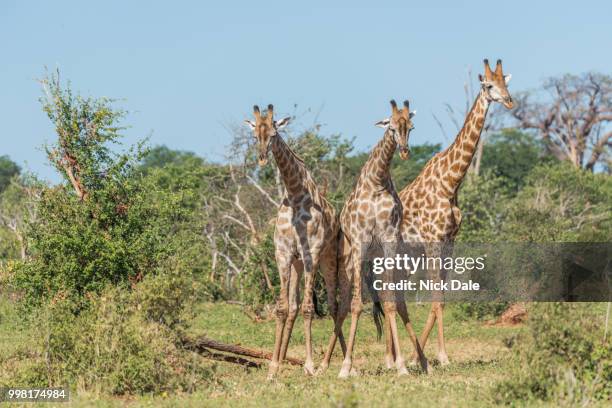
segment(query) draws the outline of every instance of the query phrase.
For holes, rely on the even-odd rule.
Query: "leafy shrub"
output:
[[[129,394],[160,393],[166,391],[192,391],[198,384],[211,378],[213,372],[202,363],[199,356],[181,348],[181,332],[185,326],[184,314],[189,308],[194,291],[189,278],[176,274],[160,274],[148,277],[131,291],[114,287],[103,290],[100,294],[87,296],[85,301],[57,294],[53,300],[39,310],[32,322],[37,328],[33,344],[27,344],[15,355],[0,360],[0,372],[8,373],[0,376],[0,384],[43,387],[68,385],[88,390],[113,394]]]
[[[474,319],[481,320],[491,319],[500,316],[505,311],[509,304],[509,302],[474,302],[470,303],[458,303],[453,310],[454,316],[460,320]]]
[[[15,285],[24,293],[26,303],[35,305],[59,292],[75,293],[81,296],[89,292],[98,292],[108,284],[127,284],[141,279],[174,253],[179,252],[180,247],[176,232],[189,217],[181,207],[182,194],[159,191],[146,178],[133,183],[125,179],[121,188],[126,191],[125,210],[118,214],[113,200],[108,197],[99,201],[81,201],[63,188],[45,189],[38,205],[39,218],[37,222],[31,223],[28,228],[29,247],[32,258],[18,267],[15,273]],[[98,196],[106,193],[110,196],[117,185],[107,185],[107,191],[97,191]]]
[[[566,162],[538,166],[529,174],[524,187],[509,204],[507,216],[501,228],[501,235],[508,241],[561,242],[607,242],[612,232],[612,221],[610,217],[612,210],[612,177],[605,174],[596,174],[576,168]]]
[[[500,239],[499,233],[507,212],[507,203],[510,198],[505,179],[494,175],[489,171],[485,171],[481,175],[467,177],[460,190],[459,202],[462,214],[461,228],[457,240],[463,242],[493,242]]]
[[[536,399],[562,401],[569,405],[584,404],[598,400],[606,401],[612,397],[612,346],[609,339],[603,341],[603,314],[595,315],[592,309],[596,304],[544,303],[536,305],[531,309],[526,332],[515,340],[517,351],[515,366],[510,378],[498,385],[495,391],[499,402],[511,402]]]
[[[499,132],[486,139],[483,149],[481,168],[484,172],[490,171],[494,176],[504,179],[504,183],[507,190],[511,193],[517,192],[523,185],[529,173],[539,164],[551,162],[555,160],[553,156],[547,155],[543,145],[534,135],[515,129],[504,129]]]
[[[57,73],[43,80],[44,94],[41,102],[57,133],[57,141],[46,148],[50,162],[64,179],[64,183],[55,187],[41,186],[40,197],[36,203],[37,218],[29,220],[24,232],[27,239],[28,259],[17,266],[12,283],[23,293],[26,306],[42,304],[60,294],[70,297],[81,297],[89,293],[98,293],[110,284],[127,287],[141,280],[173,256],[180,258],[201,234],[195,219],[197,214],[198,190],[202,184],[202,170],[197,161],[183,168],[179,173],[152,167],[143,169],[140,162],[146,153],[141,144],[118,155],[110,146],[119,142],[123,127],[119,125],[126,112],[114,108],[112,98],[85,98],[74,94],[69,87],[63,88]]]

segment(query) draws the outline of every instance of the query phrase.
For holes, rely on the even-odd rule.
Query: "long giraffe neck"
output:
[[[280,172],[287,194],[288,198],[300,197],[305,189],[305,181],[308,176],[306,169],[302,160],[298,157],[278,134],[272,138],[272,152]]]
[[[397,147],[397,144],[392,132],[388,128],[382,139],[375,147],[370,155],[368,161],[364,167],[366,170],[366,177],[368,177],[377,185],[384,185],[390,178],[390,165]]]
[[[445,167],[440,169],[440,177],[444,179],[454,193],[461,183],[472,161],[482,131],[489,106],[489,102],[485,94],[484,90],[481,90],[465,120],[464,125],[451,146],[446,151],[442,153],[440,158],[439,163],[446,163]]]

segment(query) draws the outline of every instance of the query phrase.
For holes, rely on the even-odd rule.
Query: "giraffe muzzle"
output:
[[[264,166],[268,163],[268,159],[267,156],[260,156],[258,160],[259,167],[260,166]]]
[[[514,107],[514,103],[511,97],[506,97],[508,98],[504,98],[503,103],[503,104],[507,109],[511,109]]]
[[[406,147],[400,147],[400,158],[403,160],[407,160],[409,157],[410,156],[410,152],[408,148]]]

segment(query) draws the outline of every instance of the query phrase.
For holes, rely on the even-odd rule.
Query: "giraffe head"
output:
[[[485,73],[484,77],[479,74],[479,80],[488,100],[501,103],[508,109],[512,109],[514,105],[512,98],[508,92],[507,85],[511,78],[511,74],[505,75],[503,73],[502,66],[502,62],[499,58],[497,61],[496,68],[494,72],[490,69],[488,59],[484,59],[484,65]]]
[[[412,119],[416,113],[416,111],[409,112],[409,102],[405,99],[403,108],[400,111],[397,107],[395,100],[391,100],[390,102],[392,110],[391,116],[376,123],[375,125],[382,128],[387,129],[392,133],[394,138],[400,149],[400,156],[402,160],[406,160],[409,156],[408,138],[410,133],[414,128],[411,118]]]
[[[266,115],[262,115],[258,106],[256,104],[253,108],[255,121],[245,120],[245,123],[252,129],[258,145],[258,162],[261,167],[267,164],[269,150],[273,139],[278,136],[278,131],[286,126],[290,122],[290,117],[286,117],[278,121],[273,120],[273,105],[269,103]]]

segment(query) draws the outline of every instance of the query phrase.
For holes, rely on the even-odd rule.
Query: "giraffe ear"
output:
[[[512,75],[510,74],[508,74],[504,76],[505,84],[508,84],[510,81],[512,77]]]
[[[255,123],[249,120],[244,120],[244,123],[249,127],[250,127],[251,130],[254,130],[256,126]]]
[[[411,118],[415,116],[417,111],[415,110],[414,110],[410,112],[409,117]]]
[[[384,119],[375,123],[375,126],[385,129],[389,127],[390,121],[387,117],[386,119]]]
[[[291,119],[290,117],[286,117],[278,121],[275,121],[275,127],[278,131],[279,130],[287,126],[289,123]]]

